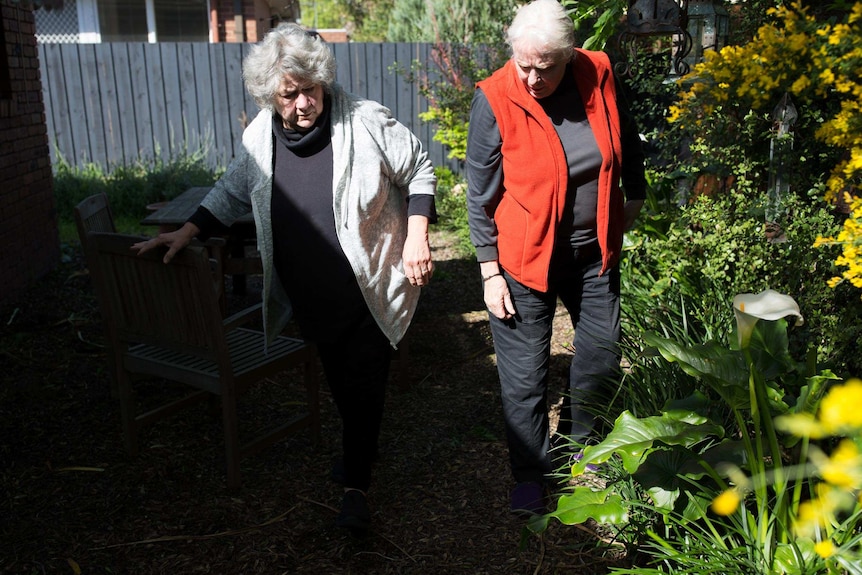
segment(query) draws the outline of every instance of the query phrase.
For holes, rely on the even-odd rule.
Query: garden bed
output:
[[[242,462],[243,487],[236,493],[226,491],[219,420],[200,405],[143,433],[141,455],[131,459],[123,449],[117,400],[110,395],[99,315],[88,276],[76,246],[68,248],[66,261],[18,300],[0,306],[0,330],[3,383],[0,387],[0,489],[5,495],[0,521],[0,571],[11,573],[217,573],[373,573],[378,574],[605,573],[614,560],[596,551],[596,539],[587,527],[576,529],[555,524],[542,538],[523,534],[523,521],[508,514],[508,492],[511,487],[493,352],[475,262],[458,254],[450,237],[434,234],[436,275],[425,292],[411,332],[410,386],[400,391],[393,378],[383,430],[382,451],[371,493],[373,529],[366,539],[355,539],[333,526],[341,489],[328,478],[332,459],[339,453],[339,422],[329,395],[323,391],[323,442],[315,449],[303,433]],[[275,416],[295,397],[271,385],[243,401],[245,425]],[[565,377],[571,329],[562,313],[554,341],[553,397],[559,397]],[[248,297],[231,301],[231,306],[242,306],[260,295],[252,280]]]

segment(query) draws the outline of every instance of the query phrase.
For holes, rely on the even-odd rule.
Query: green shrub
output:
[[[691,158],[684,158],[684,168],[694,175],[706,172],[723,176],[738,173],[737,163],[765,166],[773,159],[769,193],[778,194],[774,182],[792,182],[792,191],[798,194],[822,185],[826,200],[835,204],[852,203],[862,181],[862,113],[860,68],[862,61],[862,2],[811,3],[795,0],[768,11],[769,17],[746,44],[713,51],[679,83],[683,91],[670,109],[668,119],[691,138]],[[861,204],[857,199],[857,209],[851,209],[838,241],[847,247],[835,263],[847,269],[835,277],[862,288],[862,239],[859,235]]]
[[[142,159],[132,164],[118,166],[109,171],[98,165],[90,163],[79,167],[71,165],[61,157],[54,167],[54,192],[56,205],[61,222],[72,222],[74,206],[90,195],[103,192],[107,194],[115,218],[119,220],[126,218],[137,220],[145,217],[147,204],[171,199],[191,187],[213,185],[221,171],[208,167],[202,152],[182,153],[168,160],[158,159]]]
[[[629,233],[627,256],[623,264],[623,307],[629,331],[640,332],[648,330],[667,333],[668,325],[675,326],[673,336],[679,336],[681,329],[696,339],[724,339],[732,327],[733,315],[725,304],[738,293],[756,293],[769,288],[788,294],[798,301],[806,320],[805,326],[793,332],[791,347],[795,354],[814,349],[820,362],[840,374],[858,373],[861,366],[858,351],[859,328],[856,320],[862,312],[862,305],[851,289],[830,289],[827,282],[834,273],[833,262],[835,255],[830,249],[816,249],[812,247],[818,235],[831,235],[839,224],[830,208],[821,199],[821,190],[812,190],[808,199],[797,196],[787,199],[786,242],[769,242],[765,235],[764,199],[748,191],[744,182],[737,182],[737,189],[709,196],[704,195],[682,207],[664,205],[665,213],[646,212],[643,219],[646,224]]]
[[[436,201],[438,216],[437,226],[441,229],[452,232],[457,236],[459,251],[465,255],[474,255],[474,250],[469,235],[469,230],[466,201],[466,183],[463,177],[457,175],[447,168],[439,167],[434,169],[438,179]]]

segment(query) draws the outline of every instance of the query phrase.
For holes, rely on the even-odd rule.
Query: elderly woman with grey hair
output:
[[[565,305],[572,321],[574,354],[569,368],[570,411],[561,413],[561,427],[572,444],[584,444],[594,438],[594,406],[606,405],[619,373],[620,305],[619,259],[625,230],[633,224],[645,198],[644,158],[635,124],[629,120],[606,53],[576,49],[572,21],[557,0],[536,0],[520,8],[506,34],[513,58],[478,86],[471,109],[467,147],[467,200],[471,239],[476,249],[495,347],[511,467],[516,484],[511,493],[511,511],[541,513],[546,510],[545,486],[551,470],[548,393],[551,333],[558,299]]]
[[[168,247],[165,262],[195,237],[205,238],[229,225],[238,217],[252,210],[263,267],[264,328],[269,339],[276,337],[293,315],[304,338],[315,343],[343,425],[343,457],[332,473],[344,480],[344,495],[336,523],[342,527],[365,531],[371,518],[366,496],[377,451],[391,350],[402,339],[415,312],[421,287],[427,284],[433,273],[427,226],[436,220],[434,170],[417,138],[382,105],[347,94],[334,80],[336,61],[320,36],[293,24],[281,24],[253,47],[243,64],[244,82],[262,110],[243,132],[242,148],[193,216],[180,229],[137,245],[140,253],[161,245]]]

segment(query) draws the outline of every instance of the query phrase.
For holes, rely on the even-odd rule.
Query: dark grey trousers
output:
[[[547,394],[552,326],[558,297],[569,311],[575,332],[572,344],[575,351],[570,367],[569,380],[571,429],[567,432],[575,441],[583,442],[594,429],[594,415],[584,406],[603,394],[619,374],[620,305],[619,298],[620,290],[619,267],[614,267],[600,277],[601,261],[592,256],[586,261],[578,261],[576,255],[563,259],[557,258],[552,266],[550,291],[544,293],[525,287],[504,272],[517,314],[512,320],[503,321],[489,314],[496,355],[512,473],[516,482],[533,481],[542,482],[550,470],[548,404]]]

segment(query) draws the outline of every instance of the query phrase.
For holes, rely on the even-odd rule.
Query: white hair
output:
[[[287,74],[297,81],[306,81],[323,87],[328,93],[335,77],[336,63],[334,56],[325,42],[316,32],[307,31],[295,23],[283,23],[268,32],[260,43],[254,45],[243,63],[243,78],[248,92],[260,108],[271,110],[282,79]]]
[[[516,45],[525,44],[530,47],[541,49],[551,55],[557,56],[565,59],[571,57],[575,46],[574,26],[572,21],[561,4],[556,0],[535,0],[518,9],[514,18],[507,31],[506,42],[514,51]]]

